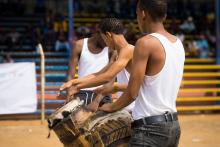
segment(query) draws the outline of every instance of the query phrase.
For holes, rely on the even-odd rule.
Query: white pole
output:
[[[39,50],[41,58],[41,67],[40,65],[41,69],[41,123],[42,125],[45,119],[45,57],[43,49],[41,44],[39,43],[37,46]]]

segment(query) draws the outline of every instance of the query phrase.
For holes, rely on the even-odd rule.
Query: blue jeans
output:
[[[178,147],[181,132],[180,128],[179,123],[178,121],[174,121],[170,122],[164,122],[147,125],[137,126],[132,129],[132,134],[131,138],[129,142],[129,147]]]

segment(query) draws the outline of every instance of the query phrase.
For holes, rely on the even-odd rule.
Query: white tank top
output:
[[[83,47],[81,53],[81,54],[78,65],[78,77],[80,78],[91,74],[94,73],[98,72],[103,68],[109,63],[109,54],[108,47],[105,47],[100,53],[96,54],[91,53],[88,48],[88,38],[85,38],[83,42]],[[87,90],[91,90],[95,88],[87,88]]]
[[[121,84],[128,84],[130,76],[130,75],[125,68],[117,74],[117,82]],[[135,103],[136,102],[132,102],[131,104],[124,108],[126,110],[130,112],[131,112],[134,107]],[[117,93],[119,97],[123,94],[123,92],[119,92]]]
[[[167,111],[172,112],[176,112],[176,100],[177,96],[180,86],[183,74],[184,63],[185,59],[185,55],[184,48],[181,41],[179,39],[174,43],[170,42],[166,37],[160,34],[154,33],[153,34],[149,34],[151,35],[158,39],[163,46],[165,51],[166,55],[165,63],[161,71],[157,74],[153,76],[145,76],[139,91],[139,93],[137,97],[135,102],[135,106],[132,112],[132,113],[134,120],[150,116],[159,115],[163,114]]]

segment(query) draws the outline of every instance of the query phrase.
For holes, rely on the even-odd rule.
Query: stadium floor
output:
[[[13,146],[20,147],[62,147],[62,144],[58,140],[58,139],[52,131],[50,139],[47,139],[48,132],[47,125],[47,121],[41,126],[40,121],[36,120],[28,121],[0,121],[0,146],[3,147],[15,147]],[[180,147],[219,147],[220,141],[220,114],[212,115],[180,115],[179,118],[181,124],[182,132],[180,143]]]

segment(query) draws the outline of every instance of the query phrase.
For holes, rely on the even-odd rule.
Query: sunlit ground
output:
[[[0,146],[3,147],[62,147],[62,145],[59,141],[55,134],[52,131],[50,139],[47,139],[48,132],[47,125],[46,121],[42,126],[39,120],[35,121],[0,121]],[[219,147],[220,143],[220,115],[181,115],[179,118],[181,123],[182,133],[180,143],[180,147]]]

